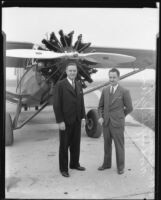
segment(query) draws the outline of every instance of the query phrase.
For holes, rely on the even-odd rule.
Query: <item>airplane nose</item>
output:
[[[73,57],[77,58],[78,57],[78,53],[74,52],[76,53],[73,53]]]

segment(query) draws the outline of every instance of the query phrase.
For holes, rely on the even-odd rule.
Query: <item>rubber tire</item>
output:
[[[9,113],[6,113],[6,117],[5,128],[5,145],[7,146],[11,146],[12,145],[14,141],[13,132],[12,125],[12,121],[11,117]]]
[[[87,135],[89,136],[87,137],[98,138],[100,137],[102,132],[102,128],[100,124],[98,122],[99,117],[98,115],[98,111],[95,109],[90,110],[87,114],[87,121],[88,121],[85,127]]]

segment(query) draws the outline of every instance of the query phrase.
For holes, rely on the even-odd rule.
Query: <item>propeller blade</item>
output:
[[[88,62],[92,64],[98,64],[97,60],[89,57],[85,57],[80,59]]]
[[[51,51],[38,50],[28,49],[11,49],[6,51],[6,56],[9,57],[25,58],[29,58],[44,59],[52,59],[64,57],[66,56],[66,53],[58,53]]]
[[[111,65],[116,65],[122,63],[130,62],[134,62],[136,59],[135,57],[121,54],[107,53],[96,52],[94,53],[81,53],[83,54],[79,53],[78,56],[78,57],[88,59],[88,58],[93,59],[99,64],[100,64],[105,67],[111,67]]]
[[[103,68],[115,66],[121,63],[132,62],[136,60],[136,58],[135,57],[121,54],[107,53],[96,52],[94,53],[85,53],[69,52],[61,53],[50,51],[39,50],[27,49],[11,49],[6,51],[6,55],[7,57],[26,58],[46,59],[48,59],[65,58],[68,59],[85,60],[94,64],[98,64],[97,65],[98,68],[103,67]]]

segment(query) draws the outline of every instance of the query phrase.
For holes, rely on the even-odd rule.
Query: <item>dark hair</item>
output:
[[[120,76],[120,72],[117,68],[113,68],[109,70],[109,75],[111,71],[112,72],[116,72],[119,78]]]

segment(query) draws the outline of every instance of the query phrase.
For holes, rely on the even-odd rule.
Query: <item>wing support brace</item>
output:
[[[22,104],[22,100],[21,102],[22,98],[21,96],[18,100],[16,111],[16,113],[15,117],[13,121],[13,122],[12,126],[14,130],[17,125],[18,119],[21,112]]]
[[[84,93],[84,95],[92,92],[101,88],[110,84],[110,81],[104,83],[89,89],[84,91],[83,95]],[[138,69],[134,69],[133,71],[121,76],[120,79],[121,80],[133,75],[142,71],[146,69],[147,68],[142,68]]]
[[[49,102],[45,102],[41,107],[41,108],[34,113],[34,114],[29,117],[18,126],[17,125],[18,118],[20,113],[21,105],[17,106],[17,110],[16,115],[14,120],[15,122],[14,123],[13,130],[20,129],[21,128],[28,122],[33,118],[41,111],[49,104]]]

